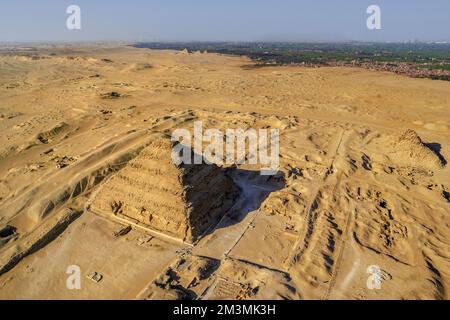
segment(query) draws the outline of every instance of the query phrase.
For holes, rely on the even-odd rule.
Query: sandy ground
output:
[[[350,68],[253,67],[249,59],[210,54],[147,50],[124,47],[43,48],[0,52],[0,299],[172,299],[176,298],[219,299],[448,299],[450,294],[450,183],[450,83]],[[124,226],[123,221],[95,211],[95,198],[122,171],[150,144],[156,133],[169,133],[178,128],[191,128],[198,119],[208,128],[276,128],[280,130],[280,173],[274,178],[260,177],[255,166],[246,165],[228,169],[227,174],[241,190],[232,207],[224,212],[221,220],[193,245],[136,225],[124,236],[115,236]],[[78,265],[81,271],[81,290],[67,289],[67,267]],[[164,189],[164,175],[136,174],[135,181],[157,186],[159,195]],[[378,266],[381,273],[379,288],[374,287],[370,266]],[[93,271],[103,276],[98,283],[87,278]],[[167,194],[163,196],[165,209],[171,201]]]

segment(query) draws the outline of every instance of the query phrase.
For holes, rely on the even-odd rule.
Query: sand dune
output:
[[[447,162],[450,158],[450,83],[408,78],[387,73],[347,68],[316,68],[286,67],[252,68],[249,59],[213,54],[147,50],[124,47],[108,47],[39,49],[33,56],[12,52],[0,58],[0,298],[114,299],[449,299],[450,281],[450,172]],[[171,163],[171,132],[181,128],[192,130],[195,121],[202,121],[204,129],[280,129],[280,169],[275,176],[260,176],[261,165],[205,165],[177,166]],[[69,290],[66,286],[67,266],[78,265],[82,273],[82,290]],[[382,275],[381,288],[372,290],[367,284],[372,266],[379,266]],[[86,278],[95,271],[102,276],[98,283]]]

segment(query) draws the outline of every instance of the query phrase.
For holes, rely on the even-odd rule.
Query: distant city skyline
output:
[[[432,42],[450,42],[450,20],[448,16],[450,9],[450,0],[435,0],[429,2],[418,0],[349,0],[345,1],[325,0],[320,1],[304,0],[230,0],[226,1],[200,0],[190,2],[179,0],[155,0],[149,1],[131,0],[125,1],[89,0],[43,0],[37,1],[15,0],[3,0],[0,4],[0,42],[52,42],[107,41],[184,41],[275,42],[343,42],[350,41],[373,42],[405,42],[409,41]],[[65,11],[69,5],[78,5],[81,9],[81,30],[70,30],[65,26],[68,15]],[[378,5],[381,9],[381,30],[369,30],[366,25],[366,21],[369,16],[365,11],[369,5]]]

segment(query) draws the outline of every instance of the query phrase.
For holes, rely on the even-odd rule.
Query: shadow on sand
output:
[[[228,168],[226,173],[240,189],[240,194],[233,206],[216,225],[210,228],[204,235],[205,236],[213,232],[218,229],[226,228],[239,223],[244,220],[249,213],[258,209],[271,193],[283,189],[285,186],[285,180],[284,173],[280,171],[273,175],[267,176],[263,176],[260,171],[255,171],[232,168]]]
[[[427,143],[426,146],[430,149],[437,155],[441,162],[443,166],[446,166],[447,162],[443,155],[441,153],[441,148],[442,150],[441,144],[437,143]]]

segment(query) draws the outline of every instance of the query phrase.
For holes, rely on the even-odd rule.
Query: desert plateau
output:
[[[257,66],[249,57],[190,50],[157,50],[122,44],[74,44],[66,45],[0,47],[0,299],[136,299],[147,300],[186,299],[217,300],[404,299],[450,299],[450,82],[347,66]],[[171,157],[174,144],[170,135],[179,128],[192,131],[195,122],[201,122],[205,129],[279,129],[279,167],[274,175],[260,175],[260,164],[174,164]],[[74,270],[82,273],[78,290],[71,290],[69,280]],[[377,284],[372,281],[374,267],[381,273]]]

